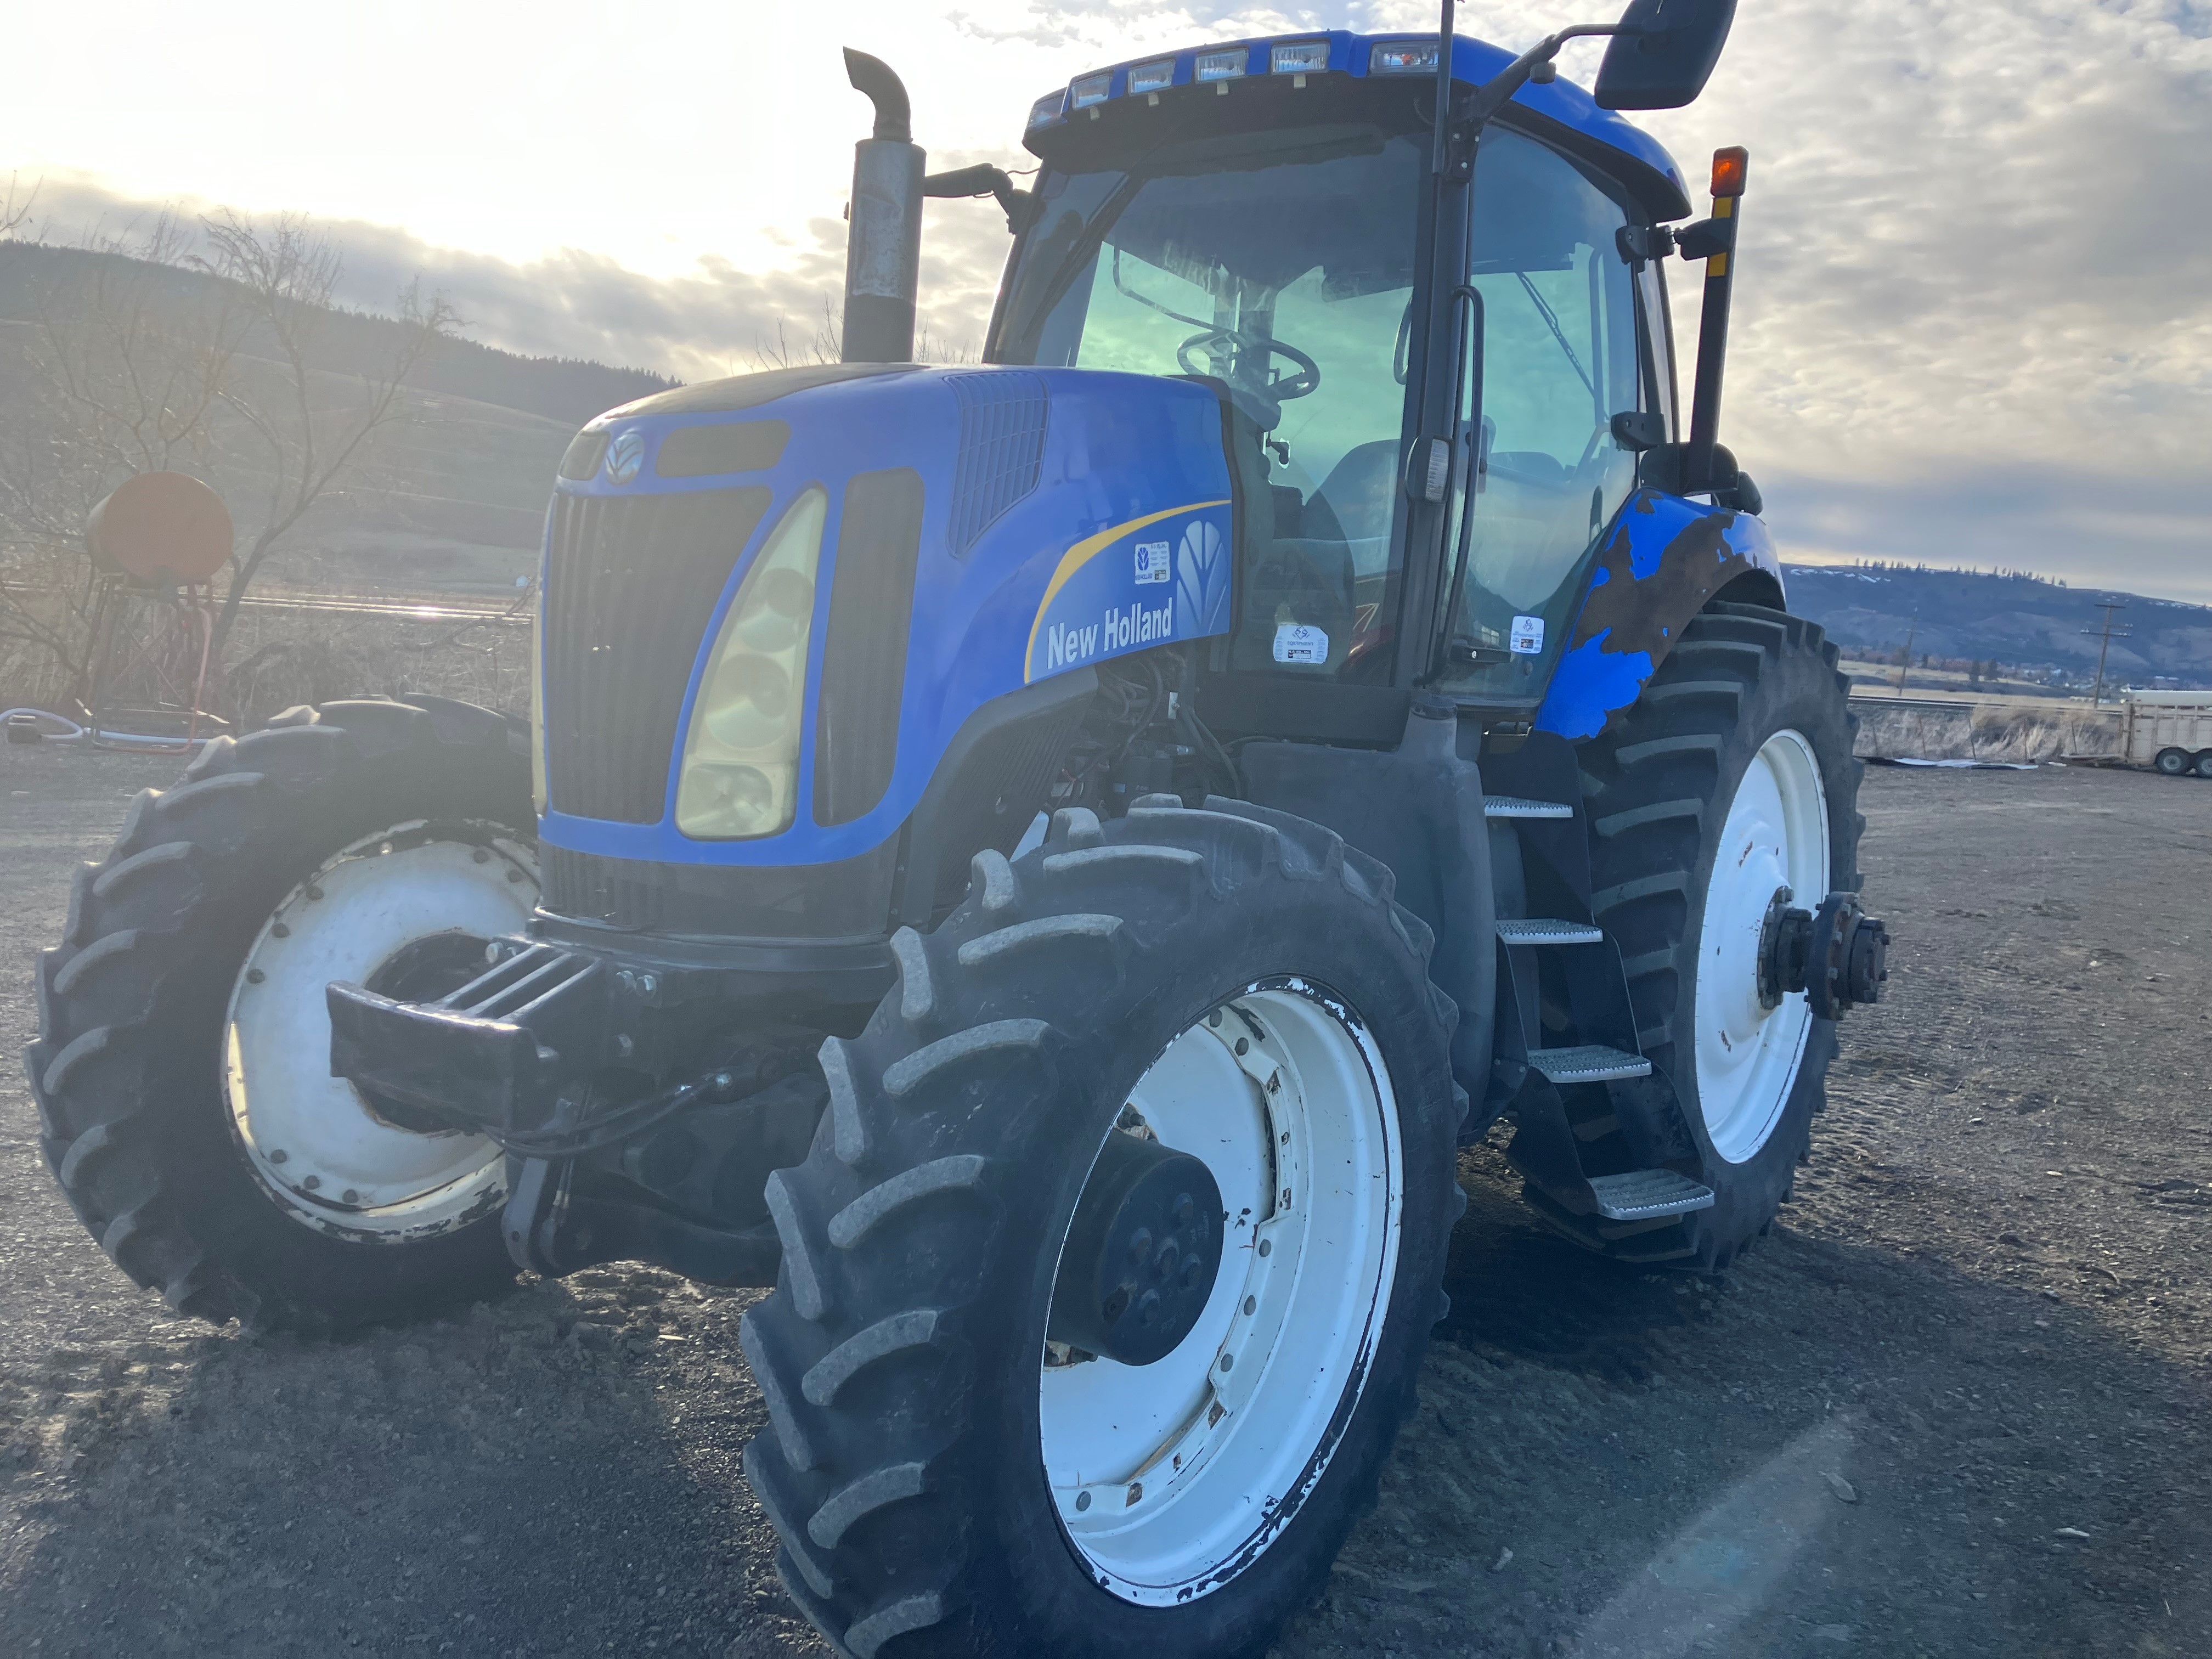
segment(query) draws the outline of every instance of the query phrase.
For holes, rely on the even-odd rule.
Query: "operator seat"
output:
[[[1305,506],[1304,527],[1308,538],[1339,539],[1348,543],[1381,538],[1387,544],[1395,506],[1399,446],[1397,440],[1382,439],[1355,446],[1340,459]]]

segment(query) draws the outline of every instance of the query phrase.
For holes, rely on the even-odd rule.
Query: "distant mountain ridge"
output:
[[[1914,657],[1991,661],[2012,667],[2057,669],[2075,677],[2095,672],[2100,643],[2094,631],[2103,625],[2099,599],[2125,599],[2128,604],[2117,613],[2106,672],[2116,681],[2167,676],[2191,685],[2212,686],[2212,607],[2106,589],[2078,587],[2032,574],[1867,562],[1847,566],[1790,565],[1785,573],[1790,610],[1820,623],[1839,645],[1883,659],[1911,641]]]
[[[463,398],[576,426],[609,408],[676,386],[678,380],[661,373],[575,360],[525,356],[461,337],[441,343],[410,377],[409,384],[422,392]],[[184,304],[218,294],[228,280],[204,271],[138,260],[112,252],[0,240],[0,322],[36,323],[44,295],[94,277],[100,265],[127,269],[135,276],[151,276],[174,301]],[[315,368],[339,374],[377,374],[398,350],[407,325],[391,317],[334,309],[319,340]],[[269,343],[249,333],[243,346],[249,354],[269,356]]]

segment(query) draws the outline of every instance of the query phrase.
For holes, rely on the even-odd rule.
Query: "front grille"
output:
[[[921,476],[910,468],[860,474],[846,485],[836,559],[816,726],[814,817],[823,827],[848,823],[877,806],[890,783],[895,763],[925,491]]]
[[[544,596],[544,702],[550,799],[556,811],[585,817],[633,823],[656,823],[663,814],[673,745],[690,678],[708,621],[738,556],[770,504],[770,490],[759,487],[624,499],[556,495],[552,514]]]

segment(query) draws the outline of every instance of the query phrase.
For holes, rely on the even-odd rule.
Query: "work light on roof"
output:
[[[1085,108],[1105,101],[1109,94],[1112,77],[1111,71],[1101,71],[1078,79],[1072,82],[1069,91],[1069,106],[1071,110]]]
[[[1171,87],[1174,82],[1175,59],[1170,58],[1135,66],[1129,70],[1127,88],[1132,94],[1158,91]]]
[[[1027,126],[1033,129],[1059,118],[1063,112],[1067,94],[1064,88],[1042,97],[1034,103],[1028,118]]]
[[[1371,48],[1368,70],[1371,74],[1435,74],[1437,64],[1438,46],[1435,41],[1423,42],[1400,41],[1378,43]]]
[[[1194,78],[1200,82],[1218,82],[1243,76],[1247,73],[1248,50],[1243,46],[1200,53],[1195,60]]]
[[[1270,73],[1278,75],[1322,72],[1328,68],[1329,44],[1326,40],[1273,45],[1270,55]]]

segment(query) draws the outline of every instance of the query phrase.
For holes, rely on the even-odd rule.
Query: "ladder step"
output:
[[[1603,1045],[1594,1044],[1531,1051],[1527,1057],[1531,1066],[1553,1083],[1590,1083],[1649,1077],[1653,1070],[1648,1059]]]
[[[1601,942],[1604,937],[1602,930],[1592,924],[1553,919],[1502,918],[1495,923],[1498,938],[1510,945],[1576,945]]]
[[[1570,804],[1508,796],[1485,796],[1484,809],[1486,818],[1514,819],[1566,819],[1574,817],[1575,810]]]
[[[1588,1178],[1600,1215],[1616,1221],[1638,1221],[1709,1208],[1716,1202],[1712,1189],[1674,1170],[1650,1170]]]

